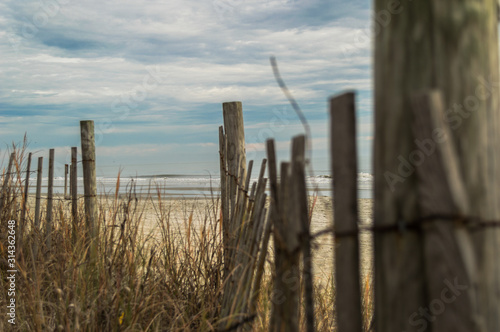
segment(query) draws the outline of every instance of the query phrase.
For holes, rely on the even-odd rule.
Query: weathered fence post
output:
[[[52,226],[53,204],[53,191],[54,169],[54,156],[55,150],[50,148],[49,153],[49,159],[48,182],[47,196],[46,227],[46,245],[48,250],[52,249],[51,248]]]
[[[435,145],[433,153],[428,156],[421,166],[416,169],[418,177],[419,206],[423,216],[427,221],[423,228],[424,260],[426,275],[427,291],[430,299],[442,299],[443,283],[447,281],[460,285],[471,285],[477,268],[470,234],[468,234],[466,224],[454,223],[439,216],[468,216],[470,209],[457,157],[455,146],[450,139],[444,139]],[[412,128],[416,140],[423,141],[439,132],[445,137],[452,137],[449,128],[445,121],[445,113],[441,93],[437,91],[426,91],[415,94],[412,99],[413,103],[414,122]],[[474,309],[475,295],[473,289],[445,304],[447,309],[435,317],[432,324],[435,331],[467,332],[476,330],[476,323],[469,314]]]
[[[8,199],[10,180],[12,176],[11,175],[12,168],[15,156],[15,152],[12,152],[10,155],[7,171],[5,174],[3,183],[2,187],[2,191],[0,194],[0,214],[1,212],[2,214],[5,203]]]
[[[43,174],[43,157],[38,157],[37,173],[36,198],[35,206],[34,229],[35,240],[33,246],[33,254],[36,259],[38,250],[38,241],[37,237],[40,229],[40,217],[41,195],[41,190]]]
[[[275,151],[274,140],[268,139],[266,142],[267,157],[268,163],[268,173],[270,185],[270,221],[273,229],[273,233],[275,264],[276,265],[280,257],[276,244],[277,241],[276,236],[276,223],[280,218],[279,205],[280,207],[279,187],[278,183],[276,155]],[[276,284],[273,284],[273,292],[271,299],[272,304],[271,309],[269,327],[269,331],[274,331],[277,321],[274,302],[276,301],[274,297],[276,293]]]
[[[226,149],[228,173],[233,179],[229,181],[228,189],[229,191],[230,209],[229,216],[234,215],[236,200],[238,192],[237,188],[238,186],[237,182],[245,179],[246,172],[243,173],[243,177],[241,179],[237,179],[240,170],[238,165],[243,165],[244,169],[246,165],[246,161],[245,142],[243,116],[242,103],[238,101],[234,102],[227,102],[223,103],[223,111],[224,129],[226,141]]]
[[[25,181],[25,186],[24,191],[22,208],[20,224],[20,229],[18,230],[19,234],[18,244],[19,252],[22,248],[23,234],[25,230],[26,226],[26,213],[28,196],[30,172],[31,162],[32,153],[29,153],[28,156],[26,172]]]
[[[64,187],[64,199],[68,199],[67,191],[68,183],[68,169],[69,165],[67,164],[65,164],[65,170]]]
[[[423,249],[427,236],[419,230],[426,230],[422,222],[412,231],[408,226],[424,215],[421,205],[422,195],[418,168],[435,153],[436,144],[443,138],[440,134],[420,140],[415,138],[411,127],[414,120],[411,97],[413,93],[424,90],[437,89],[443,93],[444,120],[450,128],[450,140],[456,148],[458,168],[464,185],[467,204],[470,208],[469,216],[462,216],[471,223],[465,232],[473,239],[474,257],[462,254],[464,262],[477,259],[470,284],[459,284],[466,296],[474,295],[473,307],[461,318],[475,322],[477,331],[500,331],[500,291],[500,272],[498,260],[500,253],[500,229],[493,226],[476,226],[482,224],[469,219],[496,221],[497,227],[500,219],[500,139],[498,25],[498,2],[494,0],[480,0],[472,2],[439,1],[409,2],[395,7],[393,0],[375,0],[374,13],[387,13],[386,21],[391,23],[380,27],[375,37],[374,81],[375,111],[374,174],[374,228],[385,231],[375,231],[375,331],[391,332],[434,331],[429,319],[419,313],[419,308],[426,308],[435,303],[426,274],[426,257]],[[447,257],[434,273],[450,268],[458,257]],[[441,289],[449,289],[447,282],[453,286],[454,280],[442,280]],[[454,330],[450,325],[445,325],[440,330]],[[443,241],[438,241],[435,245],[450,246]],[[425,224],[437,222],[428,219]],[[438,313],[442,309],[430,308]]]
[[[237,210],[236,204],[240,195],[246,175],[246,159],[243,116],[242,106],[241,102],[223,102],[223,114],[224,128],[219,128],[219,142],[221,157],[221,195],[223,218],[223,243],[225,247],[224,271],[225,278],[234,264],[230,260],[236,250],[229,250],[229,247],[235,245],[236,233],[240,226],[234,223],[240,220],[236,214]]]
[[[69,167],[69,194],[68,199],[71,199],[72,195],[72,164],[70,164]]]
[[[230,239],[227,250],[229,261],[228,269],[229,273],[225,282],[223,296],[221,304],[221,323],[220,328],[229,330],[238,325],[238,331],[251,329],[251,323],[255,316],[255,302],[260,291],[260,286],[269,236],[260,247],[261,240],[267,226],[265,226],[268,215],[265,206],[267,196],[265,193],[267,181],[264,177],[266,163],[264,159],[257,183],[253,183],[251,193],[248,196],[250,185],[253,161],[249,162],[246,178],[243,185],[238,186],[238,196],[231,222],[235,226],[233,235]],[[240,179],[244,171],[244,167],[240,164]],[[257,256],[262,264],[257,262]],[[261,251],[259,255],[259,246]]]
[[[359,247],[357,199],[357,162],[355,116],[355,94],[350,92],[330,99],[331,148],[333,203],[335,237],[334,241],[335,255],[335,288],[336,292],[335,305],[337,327],[338,331],[353,332],[362,332],[361,301],[359,270]]]
[[[34,221],[35,229],[39,230],[40,221],[40,217],[41,195],[41,190],[43,174],[42,172],[43,168],[43,157],[38,157],[37,176],[36,196],[35,213],[35,217]]]
[[[223,239],[224,255],[224,278],[227,278],[229,274],[229,207],[230,203],[228,195],[228,183],[227,181],[228,177],[227,160],[226,137],[224,133],[223,126],[219,126],[219,143],[220,165],[221,198],[222,222]]]
[[[81,130],[82,161],[83,167],[84,193],[85,207],[85,216],[87,227],[87,242],[94,248],[94,243],[97,237],[97,224],[98,219],[97,206],[97,195],[95,161],[95,147],[94,124],[92,120],[80,122]]]
[[[268,161],[271,186],[271,209],[274,228],[275,276],[271,298],[272,308],[270,323],[270,331],[298,331],[299,325],[299,300],[300,276],[299,265],[301,249],[300,244],[300,237],[301,225],[296,215],[299,211],[293,200],[294,180],[291,175],[290,163],[285,162],[281,163],[280,178],[280,184],[277,183],[276,168],[276,159],[274,145],[274,140],[267,140],[267,147]]]
[[[306,177],[305,173],[306,161],[305,153],[306,147],[306,138],[303,134],[292,138],[291,182],[291,200],[292,212],[290,217],[291,223],[298,229],[294,230],[299,237],[299,244],[301,248],[304,289],[304,302],[307,332],[315,332],[314,313],[313,275],[313,268],[308,207],[308,193],[306,185]]]
[[[77,228],[78,214],[77,207],[78,209],[77,200],[77,147],[71,147],[71,163],[70,180],[71,202],[71,206],[73,225],[72,224],[73,243],[75,243],[76,239]]]

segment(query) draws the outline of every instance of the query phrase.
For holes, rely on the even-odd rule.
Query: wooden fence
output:
[[[411,158],[420,158],[416,170],[420,217],[413,220],[391,224],[378,219],[373,225],[360,227],[358,221],[357,175],[355,113],[355,94],[348,92],[330,99],[331,134],[330,138],[334,220],[331,231],[334,237],[335,259],[335,303],[336,331],[351,332],[372,331],[377,326],[392,326],[391,317],[381,313],[369,322],[363,322],[360,271],[359,237],[362,232],[374,234],[376,244],[374,254],[382,268],[376,272],[381,291],[412,285],[418,288],[402,290],[414,294],[416,302],[428,299],[427,307],[408,307],[403,298],[397,301],[402,307],[397,310],[408,314],[398,318],[401,327],[411,331],[492,331],[474,320],[474,312],[481,309],[474,299],[477,287],[474,283],[486,282],[478,279],[476,265],[483,254],[474,252],[474,232],[498,226],[498,221],[469,217],[471,209],[467,199],[466,185],[462,176],[456,147],[453,142],[451,130],[446,118],[443,96],[440,91],[432,90],[414,94],[412,100],[412,135],[419,149],[426,143],[425,152],[416,149]],[[298,331],[301,307],[305,313],[307,331],[315,331],[314,298],[312,283],[311,246],[305,178],[305,136],[297,136],[292,141],[291,161],[281,163],[278,177],[274,140],[267,140],[268,173],[270,185],[269,224],[274,243],[273,294],[280,294],[280,299],[273,298],[269,331]],[[408,262],[408,271],[396,277],[401,284],[394,285],[389,282],[396,276],[387,275],[383,267],[403,262],[390,260],[410,245],[418,249],[422,261]],[[226,235],[230,238],[246,217],[228,219]],[[222,173],[226,178],[222,183],[243,179],[244,170],[240,169],[239,175],[228,172]],[[230,131],[220,129],[221,147],[227,146],[231,141]],[[223,188],[222,204],[231,200],[231,192]],[[225,151],[221,148],[221,169],[227,169]],[[231,256],[229,268],[245,263]],[[379,299],[394,298],[396,294],[379,294]],[[302,298],[296,283],[303,283],[305,290]],[[261,244],[261,253],[266,254],[268,241]],[[245,317],[256,314],[252,311],[238,312]],[[231,296],[236,297],[242,296],[238,288]],[[254,288],[251,292],[258,293],[260,289]],[[492,243],[488,250],[496,250]],[[423,270],[414,270],[422,264]],[[260,277],[261,270],[254,273]],[[242,191],[247,190],[247,185],[242,187]],[[490,307],[497,312],[499,307]]]
[[[219,298],[220,310],[217,329],[221,331],[250,331],[256,315],[266,261],[272,259],[272,290],[269,326],[269,331],[300,331],[300,316],[305,317],[305,329],[309,332],[316,331],[312,239],[306,180],[306,154],[307,138],[301,134],[291,140],[291,160],[278,165],[274,139],[266,141],[267,158],[261,161],[257,181],[251,183],[254,161],[246,162],[242,104],[238,102],[223,103],[224,126],[219,127],[219,146],[221,185],[222,238],[224,259],[223,275],[224,286]],[[355,93],[348,92],[330,99],[330,136],[332,180],[333,216],[330,228],[319,233],[332,233],[334,238],[335,307],[331,309],[336,317],[336,331],[351,332],[372,331],[374,322],[363,322],[360,268],[359,237],[361,232],[369,232],[380,238],[388,235],[392,238],[414,232],[421,237],[428,296],[438,298],[443,294],[443,280],[471,282],[471,241],[466,229],[472,220],[463,220],[461,225],[453,224],[461,220],[456,216],[467,215],[469,207],[465,199],[466,194],[457,165],[457,153],[451,141],[443,139],[436,143],[435,150],[417,170],[423,216],[419,219],[403,225],[376,224],[369,227],[359,227],[358,215],[355,107]],[[81,130],[86,236],[86,243],[90,260],[95,254],[97,209],[96,203],[95,150],[92,121],[81,121]],[[422,140],[435,134],[436,129],[443,129],[443,138],[450,135],[448,125],[443,122],[444,110],[441,92],[431,91],[414,95],[412,110],[414,114],[413,133],[415,139]],[[54,159],[55,152],[52,148],[49,153],[48,186],[45,224],[42,235],[46,248],[51,248],[53,201],[57,199],[72,199],[73,239],[79,220],[77,212],[77,147],[72,147],[69,177],[70,195],[55,199],[53,193]],[[435,324],[440,332],[457,323],[449,320],[458,319],[468,329],[473,327],[467,317],[454,318],[454,313],[467,314],[475,305],[469,295],[446,303],[448,312],[444,311]],[[18,197],[10,192],[12,176],[21,174],[15,151],[10,155],[8,167],[3,175],[2,190],[0,194],[0,211],[4,212],[10,197]],[[32,155],[28,155],[25,182],[17,246],[21,249],[26,222],[26,205]],[[43,157],[38,157],[35,215],[33,225],[36,232],[40,232],[41,197],[41,185]],[[33,251],[36,259],[39,249],[35,241]],[[268,246],[273,243],[272,255],[268,255]]]
[[[258,180],[250,190],[249,183],[253,161],[245,170],[243,120],[241,102],[223,104],[224,126],[219,128],[220,166],[221,172],[221,196],[223,216],[224,242],[226,249],[226,274],[229,284],[224,293],[222,317],[227,317],[224,327],[251,325],[251,319],[255,314],[255,300],[259,295],[264,262],[268,249],[269,239],[272,234],[274,252],[272,304],[269,331],[299,331],[299,320],[301,307],[304,311],[306,331],[315,331],[315,319],[310,221],[308,206],[308,189],[306,185],[306,137],[302,135],[293,138],[291,145],[291,162],[281,162],[278,173],[274,139],[266,141],[267,160],[263,160]],[[335,187],[333,191],[335,227],[325,232],[335,231],[336,310],[338,331],[363,331],[360,288],[358,238],[356,145],[354,93],[350,92],[331,99],[331,130],[332,168]],[[264,168],[267,161],[270,193],[269,208],[265,208],[265,188]],[[242,299],[243,303],[235,306],[228,298]],[[262,222],[255,223],[256,213],[263,218]],[[304,287],[303,298],[299,291],[301,283]],[[259,240],[262,235],[259,254],[257,254]],[[247,247],[249,243],[256,243],[252,248]],[[253,284],[246,281],[254,277]],[[240,277],[244,270],[245,277]],[[368,331],[371,326],[364,326]]]
[[[49,165],[47,177],[47,196],[42,198],[43,157],[39,157],[37,171],[31,171],[32,152],[28,154],[24,182],[24,189],[22,194],[21,211],[21,217],[18,224],[16,245],[18,249],[16,255],[22,255],[23,242],[28,220],[26,216],[30,177],[32,172],[36,172],[35,212],[32,227],[35,233],[41,236],[40,240],[44,243],[47,250],[51,250],[52,242],[52,224],[54,208],[54,201],[58,201],[71,199],[72,208],[73,232],[74,241],[77,226],[79,222],[78,216],[77,169],[77,147],[72,147],[71,170],[69,184],[71,196],[66,196],[68,181],[64,182],[64,196],[56,198],[53,193],[54,184],[55,150],[49,149]],[[85,220],[87,227],[86,235],[90,246],[97,235],[93,230],[97,219],[96,200],[95,154],[93,126],[93,121],[81,121],[81,136],[82,144],[84,193],[86,211]],[[8,166],[3,175],[3,182],[0,197],[0,211],[6,215],[10,212],[5,208],[8,203],[9,209],[16,209],[16,204],[10,200],[18,197],[12,192],[16,187],[10,185],[14,177],[21,179],[22,175],[20,162],[23,158],[18,150],[10,154]],[[45,209],[46,216],[44,225],[40,225],[42,205],[43,200],[46,204]],[[38,257],[39,246],[38,241],[34,241],[32,249],[35,257]],[[66,171],[69,165],[65,165]]]
[[[274,139],[266,141],[267,157],[260,164],[257,181],[251,181],[255,161],[246,162],[242,104],[238,102],[223,103],[224,126],[219,127],[219,145],[221,184],[221,204],[224,263],[224,287],[220,299],[220,313],[218,329],[222,331],[250,330],[257,314],[257,305],[265,272],[266,261],[273,259],[272,270],[273,282],[269,331],[299,331],[299,319],[302,309],[307,332],[315,331],[315,307],[313,290],[312,237],[310,230],[310,215],[306,182],[306,138],[303,134],[293,138],[291,144],[291,160],[278,165]],[[335,185],[334,196],[337,239],[335,243],[337,295],[336,311],[339,331],[361,331],[361,320],[359,270],[357,241],[355,132],[354,121],[354,93],[349,93],[331,100],[332,126],[332,154],[340,158],[334,158],[333,168]],[[92,121],[81,121],[82,161],[77,161],[77,147],[71,147],[71,165],[65,165],[65,178],[69,169],[69,196],[67,188],[68,180],[64,181],[64,195],[58,198],[53,195],[55,150],[51,148],[49,152],[47,197],[42,197],[43,156],[38,158],[36,189],[35,213],[32,226],[47,251],[52,247],[54,200],[71,200],[73,244],[80,221],[78,213],[77,164],[83,162],[84,194],[83,196],[86,244],[91,261],[96,252],[94,247],[98,233],[95,226],[97,218],[94,132]],[[16,154],[12,153],[4,176],[0,201],[0,208],[10,199],[9,184],[14,174],[20,175],[20,166],[16,164]],[[31,158],[29,153],[27,165],[17,246],[21,249],[24,230],[26,226],[26,203],[28,198]],[[40,225],[42,204],[45,200],[45,225]],[[33,241],[34,259],[38,257],[40,250],[38,242]],[[268,255],[268,246],[273,243],[272,255]],[[304,290],[301,295],[299,284]],[[267,169],[268,178],[264,177]]]

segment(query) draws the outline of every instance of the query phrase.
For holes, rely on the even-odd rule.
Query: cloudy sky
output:
[[[50,148],[55,148],[58,167],[69,161],[71,146],[79,146],[79,120],[94,119],[96,129],[98,176],[116,174],[120,166],[126,174],[218,174],[218,126],[222,124],[222,102],[240,100],[243,104],[248,157],[259,160],[265,156],[264,143],[268,137],[276,138],[280,158],[289,159],[289,139],[304,131],[299,120],[274,80],[268,57],[276,56],[283,77],[305,114],[312,129],[314,169],[318,172],[329,170],[327,99],[349,88],[357,90],[358,145],[361,171],[369,171],[373,133],[371,51],[369,34],[371,5],[369,0],[342,1],[338,0],[197,0],[143,1],[121,0],[63,0],[13,1],[0,2],[0,71],[2,79],[0,86],[0,147],[2,154],[10,143],[21,141],[26,132],[29,140],[29,150],[46,157]]]

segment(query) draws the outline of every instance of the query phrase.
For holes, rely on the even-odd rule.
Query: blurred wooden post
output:
[[[87,242],[94,247],[93,243],[95,242],[97,234],[96,224],[98,219],[97,206],[97,196],[95,160],[95,147],[94,124],[92,120],[80,122],[81,132],[82,161],[83,167],[84,192],[85,208],[85,218],[87,226]]]
[[[305,173],[306,160],[305,156],[306,144],[306,138],[303,134],[293,138],[292,143],[291,181],[291,204],[292,212],[290,216],[290,222],[289,233],[293,232],[293,227],[295,227],[295,233],[298,238],[301,249],[302,257],[302,264],[304,288],[304,302],[306,322],[306,332],[315,332],[313,281],[312,252],[311,245],[308,206],[308,197]],[[293,249],[293,252],[297,249]]]
[[[49,153],[49,164],[48,179],[47,200],[46,223],[46,245],[48,250],[52,249],[51,248],[52,224],[53,206],[53,191],[54,169],[54,156],[55,150],[50,148]]]
[[[78,215],[77,206],[78,208],[77,201],[77,147],[71,147],[71,162],[70,181],[71,201],[72,199],[71,205],[73,225],[73,244],[76,240],[77,228]]]
[[[275,220],[274,245],[278,248],[276,260],[276,277],[274,281],[276,285],[273,304],[275,308],[274,311],[277,319],[273,331],[287,331],[291,332],[298,331],[299,325],[299,299],[300,277],[299,265],[300,253],[299,242],[297,225],[291,222],[296,220],[292,217],[292,182],[290,172],[290,162],[282,162],[280,169],[280,218]]]
[[[25,180],[25,184],[23,201],[22,208],[20,224],[20,229],[18,229],[19,235],[19,237],[17,245],[19,249],[18,250],[19,252],[22,248],[23,234],[25,230],[26,226],[26,213],[28,196],[29,186],[30,170],[32,153],[29,153],[28,156],[26,173]]]
[[[226,141],[227,166],[230,177],[237,178],[239,171],[239,165],[243,165],[245,169],[246,161],[245,142],[243,116],[242,103],[238,101],[235,102],[227,102],[223,103],[223,111],[224,129]],[[228,188],[229,192],[230,206],[229,216],[233,216],[235,207],[237,194],[238,194],[237,185],[235,180],[230,180]],[[236,180],[242,182],[246,175],[245,171],[242,178]],[[239,186],[244,186],[241,182]]]
[[[407,226],[424,215],[421,200],[419,169],[435,152],[437,142],[443,139],[442,131],[417,141],[411,129],[415,118],[411,110],[413,93],[433,89],[442,91],[445,122],[450,128],[450,140],[456,148],[458,165],[465,188],[467,204],[470,208],[469,215],[477,220],[500,221],[500,122],[499,89],[498,4],[497,0],[479,0],[471,2],[441,1],[407,2],[396,7],[392,0],[375,0],[374,7],[376,25],[382,24],[375,35],[374,84],[375,128],[374,139],[374,227],[398,229],[402,231],[374,232],[375,253],[375,330],[387,332],[414,331],[454,331],[450,324],[438,329],[434,325],[434,314],[426,317],[419,314],[419,308],[427,308],[435,302],[426,275],[425,237],[423,232],[404,231]],[[462,297],[471,296],[473,307],[460,318],[469,321],[477,331],[500,331],[500,272],[498,260],[500,253],[500,228],[481,226],[466,229],[472,240],[475,254],[447,258],[447,264],[460,258],[472,267],[471,284],[459,284],[463,292]],[[441,290],[449,289],[456,280],[442,280]],[[435,246],[450,246],[442,241],[438,241]],[[449,265],[440,265],[440,271],[447,269]],[[452,310],[446,303],[444,311]]]
[[[274,241],[275,263],[275,276],[271,298],[272,306],[270,324],[269,330],[273,332],[282,331],[298,331],[299,325],[299,299],[300,277],[299,267],[300,251],[299,233],[301,225],[297,225],[297,218],[292,217],[296,211],[292,201],[293,181],[290,174],[290,163],[283,162],[281,165],[280,178],[280,184],[277,183],[276,160],[274,145],[274,140],[267,140],[267,147],[269,174],[271,185],[271,217],[273,221],[274,230],[273,237]]]
[[[68,183],[68,164],[65,164],[65,170],[64,187],[64,199],[68,199],[67,191]]]
[[[273,230],[274,252],[275,267],[280,257],[279,250],[276,244],[276,229],[275,231],[276,224],[279,220],[280,216],[279,207],[280,207],[279,186],[277,176],[277,165],[274,140],[269,138],[266,142],[267,157],[268,163],[268,172],[270,184],[270,213],[269,211],[270,219],[270,228]],[[276,317],[275,304],[275,296],[277,296],[277,287],[276,283],[273,283],[273,292],[271,296],[271,303],[272,303],[270,316],[269,331],[274,331],[277,320]],[[273,268],[276,272],[276,267]]]
[[[477,268],[473,260],[465,261],[463,257],[474,257],[471,234],[469,234],[465,225],[456,224],[437,217],[428,220],[423,228],[424,246],[424,260],[426,275],[427,291],[431,299],[441,298],[443,290],[443,281],[447,280],[462,285],[470,285],[474,282],[473,277]],[[419,204],[423,217],[456,215],[463,216],[469,215],[470,208],[457,157],[456,149],[450,138],[435,144],[434,150],[417,169],[418,179],[418,189],[420,196]],[[412,129],[416,140],[425,141],[437,131],[443,133],[443,137],[451,137],[449,126],[444,122],[445,116],[445,110],[443,106],[442,95],[439,91],[430,90],[417,93],[412,97],[414,118]],[[439,315],[435,315],[432,326],[435,331],[443,331],[466,332],[475,330],[475,321],[468,315],[474,308],[474,293],[471,291],[446,304],[446,310]],[[441,268],[446,265],[446,269]]]
[[[12,152],[10,155],[8,167],[6,172],[4,175],[3,183],[2,187],[2,191],[0,194],[0,213],[3,213],[3,209],[5,201],[8,200],[8,195],[9,191],[8,188],[10,184],[11,174],[12,167],[15,156],[15,152]]]
[[[39,230],[40,224],[40,216],[41,190],[43,174],[42,172],[43,168],[43,157],[38,157],[37,176],[36,196],[35,213],[34,226],[36,230]]]
[[[359,237],[357,224],[358,220],[357,191],[357,164],[355,114],[355,96],[352,91],[330,99],[331,149],[333,202],[334,206],[334,227],[336,236],[334,240],[335,256],[335,288],[336,292],[335,307],[337,327],[338,331],[353,332],[362,332],[361,301],[359,270]]]

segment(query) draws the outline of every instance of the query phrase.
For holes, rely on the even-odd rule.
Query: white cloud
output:
[[[203,135],[206,151],[215,148],[217,137],[210,141],[206,140],[222,117],[218,103],[235,99],[243,101],[245,109],[258,110],[263,116],[245,115],[251,119],[247,125],[250,135],[258,133],[260,124],[267,128],[271,119],[264,111],[288,103],[274,80],[269,62],[270,54],[277,57],[281,73],[297,101],[308,110],[307,117],[326,117],[326,101],[328,96],[346,89],[371,90],[370,54],[369,44],[358,45],[355,54],[345,57],[341,45],[351,45],[368,21],[368,10],[363,2],[354,1],[350,3],[310,0],[301,2],[282,0],[218,0],[203,2],[192,0],[155,1],[110,0],[106,1],[89,0],[83,2],[62,0],[59,8],[50,8],[38,1],[0,3],[0,72],[5,79],[0,87],[0,111],[8,128],[0,132],[0,139],[4,142],[27,132],[37,146],[74,145],[78,143],[78,121],[83,118],[96,120],[96,129],[104,118],[112,123],[111,128],[102,130],[105,136],[102,148],[114,156],[113,144],[130,154],[153,157],[158,151],[165,153],[179,145],[197,144],[193,134]],[[126,115],[113,108],[120,99],[136,96],[151,68],[159,71],[162,83],[148,90],[142,101],[133,104]],[[312,121],[314,139],[320,147],[327,134],[326,124]],[[278,142],[286,142],[289,136],[302,130],[293,122],[277,135]],[[173,139],[174,133],[179,139],[179,143],[153,145],[153,137]],[[370,113],[371,99],[363,95],[359,100],[358,109]],[[370,136],[369,126],[372,120],[367,118],[368,123],[358,130],[364,135]],[[131,137],[140,141],[140,145],[121,144]],[[38,23],[37,29],[27,33],[26,25]],[[44,14],[49,19],[37,22]]]

